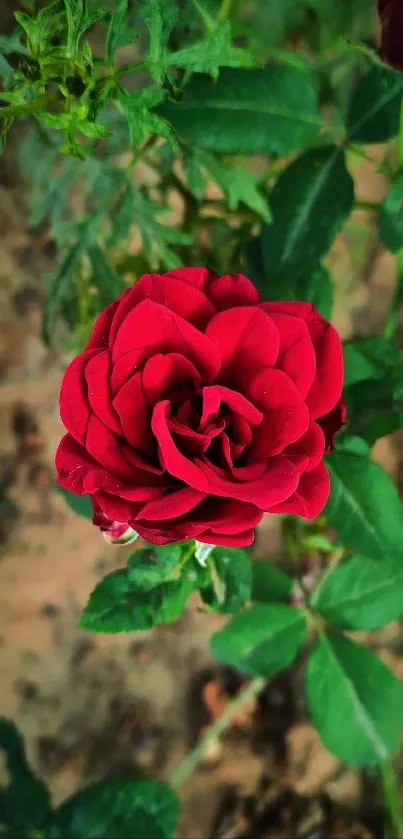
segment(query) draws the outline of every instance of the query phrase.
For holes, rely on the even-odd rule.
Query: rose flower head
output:
[[[253,542],[253,530],[265,512],[295,514],[311,519],[322,511],[329,494],[329,476],[322,457],[331,450],[333,438],[345,419],[342,400],[343,366],[341,343],[336,330],[307,302],[262,302],[253,283],[242,274],[219,276],[203,268],[181,268],[165,274],[145,274],[99,315],[85,350],[71,362],[64,375],[60,397],[61,416],[67,432],[57,449],[56,464],[59,484],[71,493],[91,495],[95,523],[112,542],[137,534],[155,545],[194,538],[201,542],[227,546],[245,546]]]

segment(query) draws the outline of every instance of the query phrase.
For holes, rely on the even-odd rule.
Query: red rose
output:
[[[381,54],[384,61],[399,69],[403,69],[403,0],[378,0],[378,9],[381,25]]]
[[[163,275],[145,275],[99,316],[85,351],[70,363],[63,380],[60,399],[61,416],[68,432],[59,445],[56,460],[59,483],[70,492],[92,495],[95,525],[118,538],[129,526],[151,543],[160,544],[192,538],[209,543],[239,546],[253,542],[253,530],[265,511],[313,517],[321,512],[329,495],[329,476],[322,459],[344,419],[341,397],[343,370],[341,343],[336,331],[310,304],[301,302],[261,302],[255,286],[243,275],[220,277],[202,268],[182,268]]]

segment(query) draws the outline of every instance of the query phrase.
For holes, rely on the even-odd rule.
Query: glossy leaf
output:
[[[14,723],[0,716],[0,752],[4,753],[8,776],[8,786],[0,786],[0,826],[5,825],[12,828],[12,834],[23,836],[31,835],[34,831],[42,829],[48,821],[51,811],[51,803],[49,791],[43,781],[35,776],[31,771],[26,759],[24,743],[22,738]]]
[[[326,748],[344,762],[359,765],[375,765],[384,761],[398,746],[403,729],[403,685],[383,662],[367,649],[340,635],[329,634],[321,636],[318,644],[311,654],[307,665],[306,684],[308,706],[314,724],[317,729]]]
[[[145,839],[171,839],[175,830],[179,812],[179,800],[174,790],[166,784],[149,780],[123,779],[113,779],[99,782],[81,790],[63,803],[56,813],[56,823],[50,834],[49,839],[94,839],[128,839]]]
[[[160,584],[170,575],[180,559],[182,550],[180,545],[176,543],[165,546],[157,547],[151,546],[138,550],[129,558],[128,562],[127,577],[130,584],[143,589],[148,590]]]
[[[375,335],[371,336],[360,336],[349,340],[344,343],[343,349],[345,372],[345,387],[363,380],[383,377],[386,372],[395,366],[399,360],[399,351],[395,345],[381,336]]]
[[[68,31],[68,49],[71,55],[77,51],[80,32],[82,21],[84,14],[84,0],[64,0],[67,15]]]
[[[256,602],[274,602],[280,600],[285,600],[289,598],[291,594],[293,586],[293,580],[279,568],[274,564],[264,559],[260,560],[252,560],[252,588],[251,599]]]
[[[325,515],[330,525],[346,547],[365,556],[382,561],[388,558],[400,558],[403,541],[403,509],[395,486],[392,480],[381,467],[364,456],[360,456],[347,451],[334,451],[327,461],[331,477],[331,492],[329,501],[325,509]]]
[[[93,518],[93,512],[91,500],[91,495],[84,495],[80,496],[73,494],[61,487],[58,487],[58,492],[62,495],[68,506],[73,512],[82,517],[92,520]]]
[[[387,249],[396,254],[399,249],[403,247],[403,175],[399,175],[395,182],[391,186],[387,195],[381,207],[379,215],[379,233],[381,240]]]
[[[377,143],[384,142],[397,135],[399,127],[400,105],[403,92],[403,74],[388,67],[382,67],[375,65],[362,78],[353,94],[347,116],[347,131],[350,140],[356,143]]]
[[[154,625],[162,623],[171,623],[179,618],[193,589],[194,581],[191,571],[185,569],[178,579],[170,580],[149,588],[150,578],[146,583],[146,587],[133,583],[134,574],[132,561],[130,573],[125,569],[120,569],[105,576],[92,593],[80,619],[80,626],[91,631],[111,633],[150,629]]]
[[[245,672],[258,675],[268,675],[276,673],[290,665],[307,638],[308,627],[305,613],[285,604],[258,604],[250,609],[240,612],[222,629],[213,635],[211,643],[211,651],[218,660]]]
[[[279,283],[284,291],[293,286],[298,278],[307,276],[317,268],[317,264],[330,247],[338,231],[352,210],[354,193],[352,180],[345,164],[344,153],[333,145],[305,152],[283,171],[269,197],[273,220],[261,233],[263,262],[265,269],[265,280],[269,290],[275,287],[277,296]]]
[[[250,597],[252,580],[252,574],[250,561],[246,552],[239,548],[215,547],[208,564],[209,569],[214,576],[213,580],[208,586],[201,589],[202,600],[218,612],[227,613],[236,613]]]
[[[167,103],[159,110],[172,124],[180,136],[190,144],[209,150],[232,154],[255,153],[269,153],[285,155],[312,142],[320,129],[321,123],[316,92],[309,74],[291,67],[272,64],[261,70],[223,69],[217,82],[213,83],[208,76],[195,75],[186,87],[183,100],[179,103]]]
[[[356,555],[347,559],[342,563],[330,568],[324,575],[311,600],[311,605],[331,623],[352,630],[374,630],[382,627],[403,615],[403,561],[390,562],[386,561],[378,562]]]
[[[361,435],[371,446],[379,438],[394,431],[403,426],[403,380],[401,363],[397,362],[394,367],[386,368],[381,376],[366,379],[356,382],[345,389],[344,396],[347,406],[347,423],[343,435]]]

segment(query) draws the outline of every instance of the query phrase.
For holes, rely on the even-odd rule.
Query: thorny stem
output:
[[[397,781],[392,761],[387,759],[381,766],[381,773],[385,805],[387,806],[393,825],[396,830],[396,836],[400,839],[403,837],[403,818],[401,810],[401,806]]]
[[[267,680],[262,677],[256,677],[251,681],[228,703],[223,712],[198,742],[194,748],[188,753],[173,773],[170,780],[171,785],[176,788],[182,785],[191,775],[194,772],[208,747],[226,731],[230,727],[233,717],[234,710],[246,705],[262,691],[265,686]]]

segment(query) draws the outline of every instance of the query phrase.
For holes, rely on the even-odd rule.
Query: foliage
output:
[[[179,809],[179,802],[175,793],[168,785],[150,780],[114,779],[95,783],[74,794],[57,807],[53,807],[48,789],[45,784],[32,773],[26,761],[24,744],[14,724],[4,718],[0,718],[0,749],[5,753],[10,780],[7,787],[0,787],[0,836],[10,839],[30,839],[33,835],[50,839],[106,839],[111,836],[117,839],[124,839],[129,835],[135,839],[143,839],[145,835],[151,839],[169,839],[174,835]]]
[[[362,766],[381,764],[397,750],[403,730],[403,687],[390,669],[351,632],[378,630],[403,616],[403,511],[396,485],[371,455],[378,438],[403,427],[403,367],[396,335],[403,274],[403,74],[385,64],[362,39],[369,34],[370,0],[294,0],[253,2],[251,15],[243,12],[244,3],[161,0],[116,0],[105,9],[85,0],[60,0],[16,15],[16,31],[0,39],[0,62],[3,138],[22,117],[29,122],[17,149],[21,168],[31,185],[31,225],[46,224],[58,248],[59,264],[47,279],[48,293],[43,322],[43,339],[79,350],[87,338],[95,316],[144,272],[202,263],[223,274],[243,270],[255,281],[264,300],[301,300],[313,303],[326,319],[331,319],[334,291],[328,252],[356,206],[353,158],[372,159],[371,144],[398,142],[398,162],[378,166],[390,176],[390,189],[375,212],[380,244],[397,256],[397,284],[383,335],[352,336],[345,343],[347,422],[327,460],[332,491],[323,518],[308,523],[282,516],[283,554],[261,561],[239,548],[213,547],[203,560],[194,542],[135,550],[126,563],[96,584],[80,619],[82,629],[107,633],[147,630],[179,619],[190,597],[197,595],[203,610],[232,615],[211,640],[212,656],[250,676],[268,677],[288,667],[304,650],[307,707],[325,745],[342,761]],[[91,786],[54,811],[44,785],[29,772],[20,738],[9,723],[0,725],[0,743],[7,753],[11,783],[0,791],[3,836],[81,837],[115,835],[170,837],[175,829],[178,802],[169,787],[149,781],[111,781]],[[92,518],[88,498],[63,495],[75,513]],[[73,194],[80,194],[80,210],[74,208]],[[302,558],[311,572],[304,576]]]

